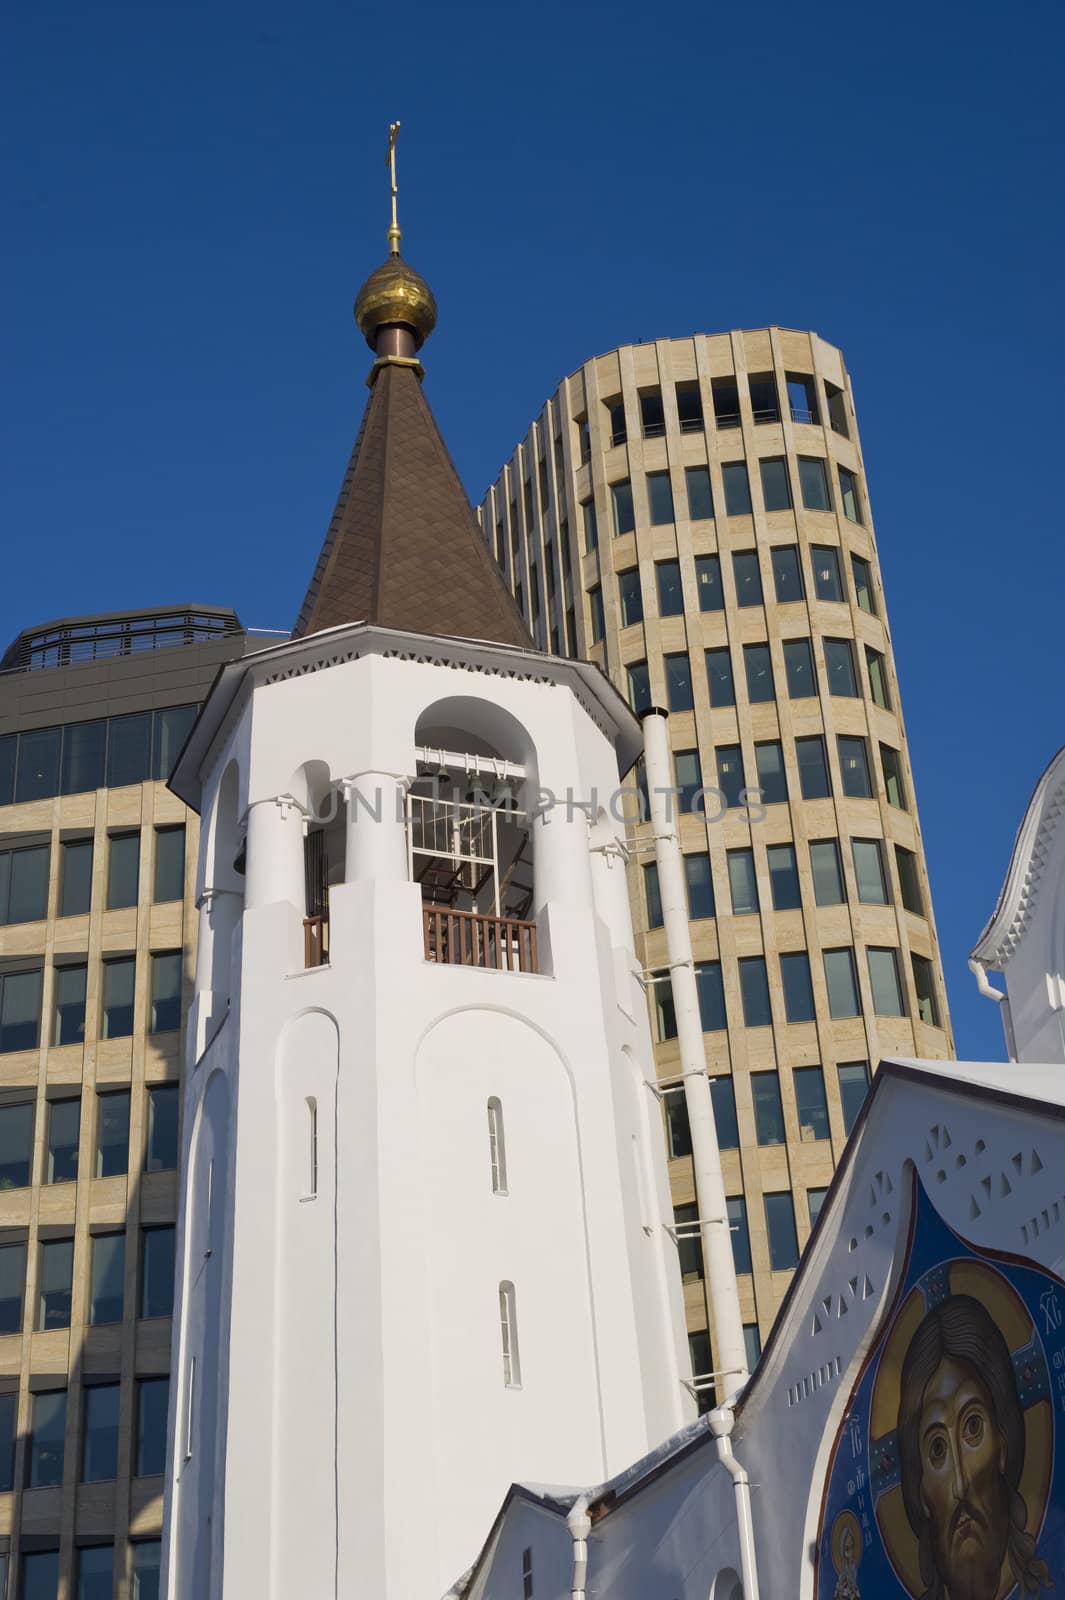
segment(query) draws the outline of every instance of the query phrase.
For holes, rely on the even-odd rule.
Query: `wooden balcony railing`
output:
[[[436,906],[423,906],[424,956],[430,961],[498,970],[537,973],[537,932],[535,923],[511,918],[483,915]]]
[[[329,928],[328,919],[323,915],[304,917],[304,963],[306,968],[315,968],[328,963],[328,936]]]

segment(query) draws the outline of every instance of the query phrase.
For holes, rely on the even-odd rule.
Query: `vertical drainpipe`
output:
[[[723,1396],[735,1393],[748,1379],[745,1343],[716,1126],[708,1077],[689,925],[684,870],[675,814],[676,810],[667,712],[654,706],[642,715],[647,784],[684,1086],[690,1128],[696,1194],[711,1308],[717,1371]]]

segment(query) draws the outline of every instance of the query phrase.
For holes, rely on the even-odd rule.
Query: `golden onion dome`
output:
[[[403,325],[413,332],[416,350],[432,332],[437,320],[437,309],[435,299],[427,283],[397,254],[393,254],[367,278],[358,293],[354,307],[355,320],[371,348],[376,348],[375,341],[377,330],[384,325]]]

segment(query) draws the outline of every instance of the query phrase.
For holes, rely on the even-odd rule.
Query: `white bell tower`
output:
[[[599,1482],[652,1448],[695,1412],[682,1380],[690,1373],[646,1004],[633,947],[616,792],[640,748],[639,725],[598,668],[537,654],[487,552],[423,396],[416,350],[427,330],[422,281],[394,256],[359,295],[376,355],[368,412],[294,640],[230,664],[220,675],[171,782],[202,814],[200,940],[185,1089],[183,1187],[172,1377],[173,1458],[168,1479],[166,1567],[169,1600],[309,1600],[368,1595],[380,1600],[436,1600],[471,1562],[511,1480]]]

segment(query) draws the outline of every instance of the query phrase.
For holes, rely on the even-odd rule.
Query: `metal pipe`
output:
[[[979,993],[995,1002],[999,1005],[1009,1057],[1011,1061],[1017,1061],[1017,1054],[1013,1023],[1008,994],[993,987],[989,981],[983,962],[971,957],[967,964],[976,981]]]
[[[722,1376],[726,1395],[739,1388],[748,1378],[746,1350],[716,1126],[708,1077],[688,916],[684,870],[676,823],[673,817],[675,799],[667,712],[653,706],[642,716],[648,793],[684,1086],[690,1128],[696,1194],[709,1290],[716,1355],[715,1368]]]
[[[714,1437],[718,1459],[732,1478],[734,1487],[743,1591],[743,1600],[760,1600],[749,1476],[733,1452],[731,1436],[735,1415],[730,1404],[715,1409],[709,1413],[709,1424]]]
[[[571,1600],[585,1600],[588,1560],[588,1538],[591,1528],[591,1520],[588,1514],[588,1507],[594,1492],[586,1492],[576,1500],[567,1516],[567,1526],[573,1542],[573,1569],[571,1587]]]

